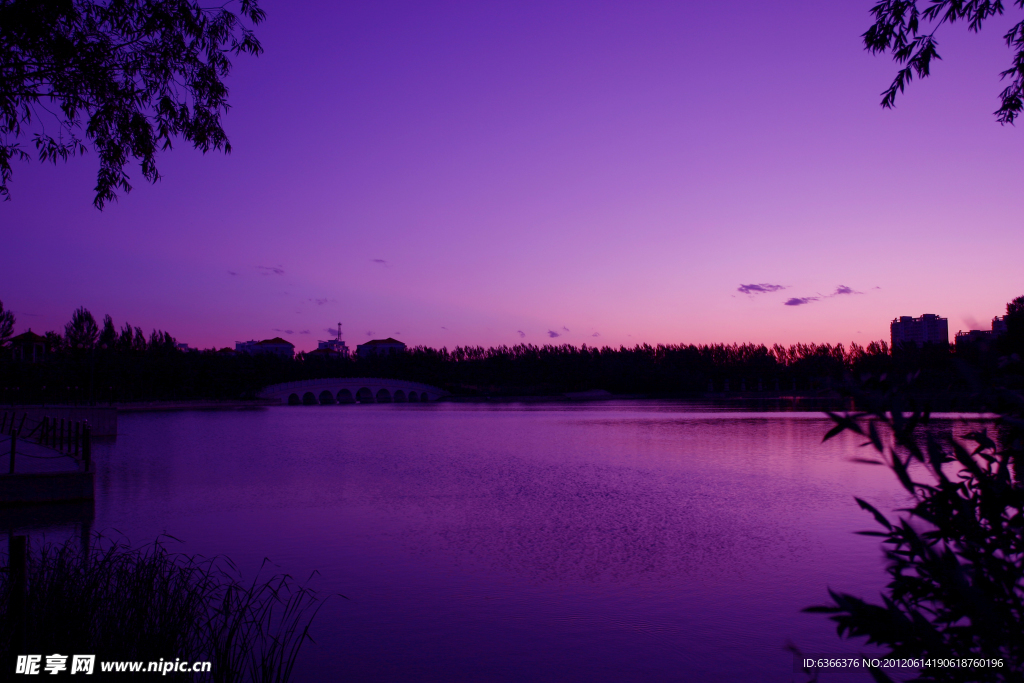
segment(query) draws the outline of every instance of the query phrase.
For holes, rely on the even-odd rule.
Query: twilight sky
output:
[[[182,145],[158,158],[163,181],[149,186],[133,168],[134,191],[99,213],[91,204],[97,161],[91,154],[60,166],[16,164],[11,202],[0,203],[3,249],[0,298],[18,317],[17,331],[59,329],[78,305],[149,330],[158,327],[195,347],[280,335],[308,351],[340,320],[349,345],[391,335],[411,345],[586,344],[857,341],[887,338],[892,317],[935,312],[949,318],[950,330],[983,327],[1024,289],[1024,214],[1021,210],[1022,130],[995,124],[1000,71],[1011,63],[1001,30],[1014,16],[969,35],[963,26],[944,27],[932,78],[913,83],[892,112],[877,105],[896,68],[887,56],[869,56],[860,46],[872,0],[760,2],[289,2],[262,0],[269,19],[257,30],[266,52],[259,58],[238,58],[229,81],[232,108],[225,121],[234,152],[203,155]]]

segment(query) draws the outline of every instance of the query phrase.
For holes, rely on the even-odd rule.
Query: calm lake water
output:
[[[830,423],[819,414],[715,412],[699,406],[654,402],[580,404],[487,406],[446,404],[286,407],[247,411],[122,414],[116,442],[97,446],[96,531],[123,534],[139,545],[164,532],[182,540],[181,552],[229,556],[251,577],[265,556],[280,570],[302,578],[318,570],[312,584],[325,594],[335,593],[313,623],[314,644],[303,647],[296,681],[802,681],[784,647],[789,640],[806,652],[840,654],[872,651],[840,640],[825,617],[800,613],[801,608],[826,601],[828,586],[875,600],[885,581],[877,539],[853,534],[875,524],[853,501],[855,494],[891,511],[906,502],[890,471],[850,462],[863,453],[849,435],[821,444]],[[870,679],[825,673],[821,681]],[[47,536],[56,539],[68,529],[51,528]]]

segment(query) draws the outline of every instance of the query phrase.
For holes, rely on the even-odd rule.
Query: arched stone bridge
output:
[[[376,378],[329,378],[323,379],[307,380],[271,385],[259,392],[259,397],[267,399],[277,399],[290,405],[316,405],[358,403],[422,402],[435,401],[449,393],[436,387],[419,383],[400,380]]]

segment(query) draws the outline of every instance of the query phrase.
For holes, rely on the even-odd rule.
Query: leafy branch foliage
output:
[[[86,139],[91,140],[100,160],[94,203],[97,208],[132,189],[125,168],[131,158],[140,161],[144,179],[155,183],[160,177],[156,164],[157,151],[170,148],[177,136],[203,151],[231,149],[219,117],[228,110],[228,91],[223,81],[231,69],[229,55],[258,54],[263,50],[250,28],[224,6],[206,8],[192,0],[0,0],[0,195],[8,199],[13,159],[30,159],[20,140],[30,136],[40,161],[56,162],[86,151]],[[240,0],[240,15],[255,26],[266,17],[255,0]]]
[[[870,10],[875,22],[863,35],[865,47],[874,54],[889,52],[897,63],[903,65],[887,90],[883,94],[882,107],[893,108],[898,93],[902,93],[915,76],[922,78],[930,76],[932,60],[941,59],[937,50],[936,32],[945,23],[965,22],[970,32],[979,32],[987,19],[1005,13],[1004,0],[881,0]],[[1005,44],[1015,52],[1011,66],[1000,74],[1009,83],[1000,94],[1001,107],[994,113],[1001,124],[1013,123],[1024,107],[1024,20],[1013,26],[1003,37]],[[1012,4],[1024,10],[1024,0],[1012,0]]]
[[[926,432],[922,438],[919,429],[929,421],[927,412],[904,413],[897,396],[861,397],[875,406],[871,411],[846,415],[830,414],[836,426],[825,435],[826,440],[846,430],[865,437],[877,456],[866,461],[891,467],[904,489],[913,497],[913,506],[902,511],[908,514],[893,521],[863,499],[856,499],[860,507],[872,514],[883,530],[860,533],[882,538],[889,580],[880,605],[830,589],[832,604],[805,610],[831,614],[841,637],[867,637],[867,642],[886,646],[895,658],[1002,658],[1006,666],[968,669],[930,668],[922,670],[917,681],[1019,681],[1024,673],[1024,638],[1020,637],[1024,611],[1024,401],[1018,393],[1003,392],[998,440],[981,430],[965,435],[967,445],[951,438],[945,444]],[[883,671],[874,670],[876,681],[890,681]],[[926,472],[931,481],[917,481]]]

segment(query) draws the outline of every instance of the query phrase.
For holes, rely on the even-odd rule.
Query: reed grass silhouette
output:
[[[16,655],[32,653],[95,654],[99,674],[99,662],[117,660],[149,662],[183,660],[212,662],[212,673],[169,673],[171,680],[278,683],[289,680],[301,648],[309,637],[310,624],[324,602],[316,592],[283,573],[264,578],[267,559],[252,582],[243,582],[236,566],[226,557],[207,558],[169,552],[164,536],[139,549],[103,536],[96,536],[91,547],[83,550],[76,542],[43,545],[26,553],[23,629],[19,629],[17,615],[10,614],[14,590],[9,569],[0,575],[0,650],[12,673]]]

